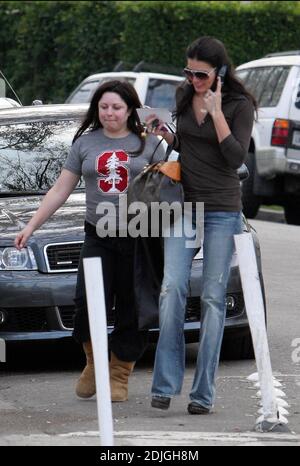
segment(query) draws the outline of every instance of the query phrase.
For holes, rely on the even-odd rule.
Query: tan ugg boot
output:
[[[128,400],[128,379],[134,368],[135,362],[127,362],[119,360],[115,354],[111,351],[110,370],[111,399],[114,402],[120,402]]]
[[[83,343],[83,347],[86,357],[87,363],[80,377],[77,382],[76,389],[76,393],[78,397],[85,398],[89,398],[93,396],[96,392],[95,377],[94,370],[94,366],[93,353],[91,341],[87,341],[89,342]]]

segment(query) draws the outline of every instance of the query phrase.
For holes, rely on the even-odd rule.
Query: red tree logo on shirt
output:
[[[100,177],[98,180],[98,187],[101,192],[108,194],[118,194],[127,191],[128,185],[128,168],[126,165],[129,161],[128,155],[123,151],[109,151],[103,153],[97,157],[96,164],[96,170]]]

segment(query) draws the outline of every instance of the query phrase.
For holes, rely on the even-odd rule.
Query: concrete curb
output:
[[[255,432],[235,433],[188,432],[176,431],[171,432],[165,431],[118,431],[114,436],[115,446],[124,446],[126,447],[139,446],[147,447],[152,446],[158,446],[163,447],[168,446],[175,447],[188,446],[192,447],[205,446],[300,446],[300,437],[294,434],[259,433]],[[53,435],[48,434],[14,435],[0,437],[0,446],[6,446],[100,446],[100,441],[99,432],[95,431],[87,431]]]
[[[255,220],[260,220],[273,222],[280,223],[286,223],[284,213],[283,211],[276,211],[269,209],[260,209],[256,217],[255,216]],[[250,224],[251,223],[251,219],[249,219]]]

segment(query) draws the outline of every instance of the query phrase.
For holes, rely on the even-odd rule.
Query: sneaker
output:
[[[153,396],[151,401],[151,405],[152,407],[164,410],[166,410],[169,408],[170,404],[171,398],[162,396]]]
[[[206,415],[210,413],[210,409],[203,406],[195,402],[191,402],[188,406],[188,410],[189,414],[190,414]]]

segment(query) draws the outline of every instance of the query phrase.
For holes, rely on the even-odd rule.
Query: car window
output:
[[[243,70],[237,70],[236,73],[237,75],[240,80],[245,82],[247,78],[249,73],[249,69],[245,69]]]
[[[76,91],[72,97],[67,100],[68,103],[76,104],[77,103],[86,103],[90,102],[94,93],[100,84],[102,84],[113,79],[112,77],[105,77],[94,81],[90,81],[84,84]],[[118,80],[124,82],[128,82],[134,86],[135,78],[125,77],[118,77]]]
[[[295,107],[298,109],[300,109],[300,80],[298,83],[296,98],[295,101]]]
[[[150,79],[149,82],[145,105],[156,108],[167,108],[172,112],[175,108],[175,95],[176,89],[180,83],[176,81],[170,81],[158,79]]]
[[[60,173],[65,160],[69,153],[74,135],[79,125],[79,121],[64,121],[48,122],[42,121],[18,124],[0,125],[0,196],[5,193],[36,192],[46,192],[51,188],[57,179]],[[79,182],[78,188],[83,188],[83,182]]]
[[[260,107],[273,107],[277,105],[281,96],[282,92],[290,70],[290,66],[270,66],[268,67],[264,67],[249,69],[247,74],[243,73],[246,70],[238,70],[237,73],[238,77],[243,80],[246,87],[255,97]]]
[[[86,103],[90,101],[93,94],[96,89],[100,83],[100,82],[101,81],[97,80],[95,81],[91,81],[82,85],[67,102],[75,104],[80,103]]]

